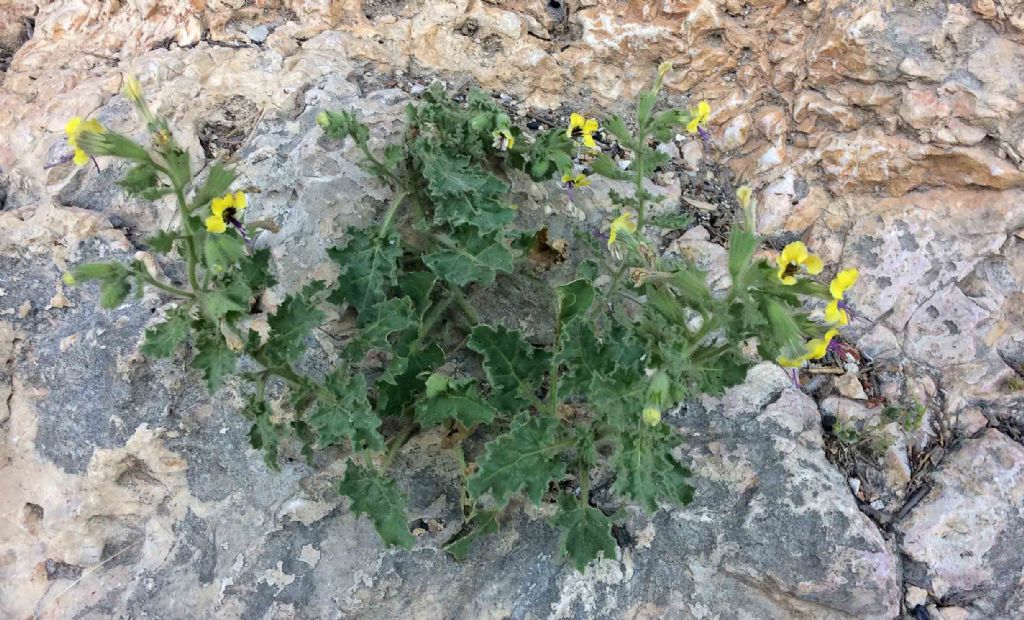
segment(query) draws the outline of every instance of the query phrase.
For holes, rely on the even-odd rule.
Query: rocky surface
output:
[[[0,617],[368,617],[895,618],[992,618],[1024,615],[1024,553],[1015,539],[1024,525],[1024,380],[1024,72],[1024,3],[1014,0],[943,2],[729,0],[506,2],[142,0],[0,0],[0,558]],[[170,219],[172,210],[127,199],[114,185],[119,169],[56,165],[66,150],[60,130],[69,115],[92,115],[125,132],[136,128],[121,89],[123,72],[135,72],[202,168],[210,156],[235,160],[257,217],[272,219],[280,230],[259,240],[273,250],[283,276],[281,292],[331,272],[323,254],[349,224],[366,222],[387,194],[318,131],[312,118],[321,107],[356,107],[381,141],[394,134],[401,107],[435,77],[494,90],[516,113],[559,122],[567,110],[622,112],[662,60],[674,61],[667,98],[673,102],[711,101],[713,145],[683,140],[659,186],[667,208],[694,211],[701,224],[665,246],[721,272],[721,217],[679,200],[693,194],[728,211],[710,188],[745,179],[758,190],[758,225],[772,246],[800,236],[828,262],[862,271],[852,302],[861,318],[843,332],[858,355],[840,361],[839,375],[811,375],[802,396],[776,368],[759,366],[743,387],[665,417],[690,435],[683,454],[697,472],[698,500],[688,508],[662,511],[650,521],[631,512],[618,556],[578,575],[555,558],[556,535],[535,510],[510,510],[504,528],[460,566],[436,549],[459,528],[451,461],[426,457],[437,438],[423,437],[402,453],[421,472],[401,482],[413,497],[415,516],[438,525],[410,552],[387,550],[332,492],[341,461],[329,453],[312,469],[294,462],[272,475],[248,447],[232,389],[212,403],[177,362],[148,363],[136,352],[141,329],[161,311],[156,295],[114,312],[98,312],[89,289],[65,290],[58,276],[68,265],[98,257],[139,258],[165,268],[141,248],[141,239]],[[607,222],[605,188],[597,187],[570,210],[558,189],[513,183],[526,218]],[[857,429],[855,441],[838,441],[834,421]],[[881,419],[882,402],[902,406],[902,418]],[[920,404],[920,421],[905,419]]]

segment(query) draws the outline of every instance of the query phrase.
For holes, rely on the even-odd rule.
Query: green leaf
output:
[[[368,312],[359,315],[360,332],[358,336],[349,341],[346,347],[345,354],[348,358],[354,361],[361,360],[370,349],[384,349],[388,344],[388,339],[391,334],[406,330],[418,324],[414,317],[413,302],[407,297],[387,299],[378,303]]]
[[[488,424],[492,422],[496,413],[495,409],[481,398],[475,385],[471,383],[463,387],[455,389],[444,394],[422,400],[418,404],[415,410],[415,419],[422,426],[427,427],[439,424],[448,418],[455,419],[465,427],[470,428],[478,424]],[[427,384],[429,393],[430,380],[428,379]]]
[[[563,494],[558,497],[558,510],[552,522],[562,530],[561,549],[563,555],[569,557],[577,570],[581,572],[594,560],[602,556],[606,559],[616,559],[617,543],[611,532],[613,521],[598,509],[582,503],[571,495]]]
[[[323,321],[324,315],[317,307],[316,295],[326,287],[322,282],[314,281],[303,288],[300,293],[287,295],[274,314],[267,319],[270,330],[265,349],[268,360],[272,365],[281,366],[289,364],[299,359],[306,349],[306,340],[310,332]]]
[[[201,329],[196,325],[198,333],[195,344],[197,353],[192,360],[190,365],[194,368],[201,370],[206,380],[208,389],[211,395],[217,392],[222,385],[226,377],[231,374],[234,370],[238,355],[226,345],[224,339],[215,326],[207,326]]]
[[[664,424],[652,428],[639,421],[639,411],[636,426],[620,435],[621,445],[611,461],[616,474],[615,491],[640,503],[649,514],[658,510],[658,500],[662,499],[678,504],[687,504],[692,500],[693,488],[686,482],[691,473],[674,459],[671,452],[681,441],[681,437]]]
[[[734,286],[741,287],[744,282],[742,275],[750,268],[753,256],[757,248],[759,238],[738,226],[734,226],[731,232],[729,242],[728,267]]]
[[[615,137],[623,147],[629,149],[633,148],[634,139],[632,135],[621,118],[617,116],[613,116],[603,122],[603,129]]]
[[[177,237],[172,231],[166,230],[162,230],[149,238],[145,239],[145,243],[155,252],[163,254],[170,252]]]
[[[479,511],[472,521],[472,528],[468,528],[469,524],[464,525],[462,530],[444,545],[444,549],[459,561],[463,561],[467,558],[471,546],[474,541],[484,536],[498,531],[499,524],[497,520],[498,511]]]
[[[349,498],[352,512],[357,515],[362,514],[367,516],[386,544],[409,548],[415,543],[415,539],[409,531],[406,513],[406,498],[399,490],[395,481],[384,477],[374,469],[367,469],[357,464],[350,459],[347,464],[344,477],[337,488],[340,494]]]
[[[493,283],[497,272],[510,273],[513,268],[513,256],[510,250],[500,241],[491,237],[480,236],[471,227],[464,227],[454,233],[448,246],[423,257],[424,263],[441,278],[458,286],[463,286],[475,282],[485,285]]]
[[[390,236],[382,239],[366,231],[357,231],[353,230],[348,233],[352,235],[346,247],[329,249],[329,255],[341,268],[338,285],[329,299],[335,303],[348,302],[359,313],[366,313],[377,303],[385,298],[389,288],[396,283],[397,269],[396,261],[402,253],[402,249],[396,237]]]
[[[478,472],[468,479],[468,490],[475,499],[490,491],[498,507],[504,507],[512,495],[523,489],[526,495],[535,505],[539,505],[551,482],[559,479],[565,474],[565,465],[561,458],[562,453],[572,442],[558,441],[560,426],[558,419],[546,417],[532,417],[521,415],[514,420],[511,430],[488,443],[484,457],[478,463]]]
[[[325,379],[324,387],[333,398],[319,398],[308,414],[308,423],[316,430],[319,444],[323,447],[340,444],[346,439],[350,440],[354,451],[371,450],[382,450],[384,446],[383,439],[377,430],[381,422],[371,407],[367,397],[367,387],[363,375],[359,373],[351,373],[345,368],[339,368]]]
[[[576,328],[567,332],[568,337],[564,338],[562,347],[559,353],[560,364],[566,366],[566,371],[561,373],[559,379],[559,393],[564,395],[575,394],[586,396],[591,392],[591,385],[596,381],[601,381],[616,370],[617,364],[612,347],[602,343],[597,339],[592,326],[586,323],[580,323]]]
[[[383,416],[399,416],[407,406],[411,405],[417,395],[425,389],[425,375],[444,363],[444,353],[435,343],[420,350],[411,352],[408,356],[394,358],[374,386],[377,392],[377,410]]]
[[[209,203],[215,198],[225,195],[236,178],[236,173],[232,170],[226,167],[220,162],[216,162],[211,166],[210,171],[204,183],[196,192],[193,198],[193,204],[194,208],[198,208],[203,207]]]
[[[200,307],[204,315],[211,321],[215,322],[229,313],[247,313],[249,309],[248,304],[239,297],[241,290],[231,290],[224,288],[214,288],[200,297]],[[240,283],[244,288],[244,283]]]
[[[436,284],[437,280],[436,275],[428,271],[416,271],[403,273],[398,276],[398,285],[399,289],[403,295],[408,297],[412,300],[418,316],[422,316],[429,306],[430,296]]]
[[[172,356],[177,347],[185,338],[189,332],[190,324],[187,316],[180,312],[173,312],[168,316],[167,320],[145,330],[144,341],[140,348],[141,352],[148,358],[164,358]]]
[[[170,147],[163,149],[162,153],[167,164],[169,174],[179,187],[185,187],[192,179],[191,165],[189,154],[178,146],[174,145]]]
[[[151,162],[146,161],[131,168],[117,184],[123,188],[129,194],[135,196],[139,195],[146,191],[157,187],[159,180],[156,169]]]
[[[277,282],[273,275],[270,263],[271,254],[269,249],[264,248],[255,251],[250,255],[241,259],[237,273],[246,284],[251,291],[261,291],[274,286]]]
[[[596,291],[590,283],[583,279],[579,279],[572,282],[556,287],[558,302],[558,318],[560,329],[564,329],[574,321],[585,316],[594,301]]]
[[[638,98],[637,113],[637,123],[642,128],[646,128],[652,111],[657,99],[658,90],[646,90],[641,92]]]
[[[246,248],[244,240],[235,230],[229,230],[220,234],[206,234],[204,242],[204,264],[214,273],[222,273],[240,261],[246,254]]]
[[[634,175],[627,171],[622,169],[611,157],[603,153],[599,153],[591,163],[591,167],[594,173],[609,179],[622,181],[632,179]]]
[[[131,292],[131,285],[128,272],[124,271],[118,275],[104,279],[101,283],[100,292],[100,303],[102,308],[107,309],[114,309],[120,306]]]
[[[449,377],[438,373],[432,373],[427,379],[425,383],[425,398],[431,399],[448,390],[452,383]]]
[[[280,438],[286,428],[280,424],[275,424],[271,419],[271,411],[266,401],[256,400],[254,394],[247,401],[241,412],[246,419],[254,421],[249,432],[250,445],[255,449],[260,450],[263,454],[264,461],[269,468],[275,471],[279,470],[278,458],[278,450]]]
[[[474,328],[466,346],[483,356],[485,373],[492,389],[491,400],[502,410],[508,412],[518,411],[524,404],[537,402],[536,392],[543,374],[549,367],[550,354],[545,351],[534,348],[526,342],[518,331],[511,331],[501,326],[494,328],[484,325],[480,325]]]

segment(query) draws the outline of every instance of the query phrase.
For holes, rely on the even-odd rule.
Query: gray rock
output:
[[[251,41],[259,44],[265,42],[271,32],[267,25],[258,25],[248,30],[246,34]]]
[[[978,438],[966,440],[961,448],[946,459],[934,476],[934,488],[898,527],[903,539],[902,548],[908,559],[920,565],[930,583],[929,589],[936,599],[954,601],[968,610],[970,618],[1017,617],[1020,613],[1020,584],[1024,578],[1024,558],[1020,553],[1020,534],[1024,529],[1024,448],[995,429],[990,429]]]

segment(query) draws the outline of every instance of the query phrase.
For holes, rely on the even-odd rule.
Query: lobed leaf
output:
[[[528,344],[517,331],[511,331],[501,326],[494,328],[484,325],[479,325],[473,329],[466,346],[482,355],[484,359],[483,366],[492,390],[490,399],[501,409],[508,412],[516,412],[529,402],[536,402],[536,392],[543,374],[549,367],[550,354]]]
[[[577,570],[581,572],[593,561],[601,557],[614,560],[616,556],[617,543],[611,532],[612,520],[598,509],[583,503],[570,495],[563,494],[558,497],[558,511],[551,521],[562,530],[560,547],[563,555],[569,557]]]
[[[489,492],[499,508],[505,506],[512,495],[523,489],[526,495],[535,505],[539,505],[551,482],[559,479],[565,474],[565,465],[561,458],[562,453],[571,442],[559,441],[560,422],[555,418],[520,415],[514,421],[510,430],[487,444],[485,456],[477,463],[478,470],[468,481],[468,490],[475,499]]]
[[[347,464],[344,477],[338,487],[338,492],[350,499],[350,508],[353,513],[365,515],[371,522],[386,544],[409,548],[415,543],[415,539],[409,531],[406,514],[406,498],[399,490],[395,481],[384,477],[376,470],[360,466],[350,459]]]
[[[389,288],[396,283],[398,270],[396,262],[403,251],[395,236],[380,238],[366,231],[349,231],[352,236],[346,246],[333,248],[327,252],[330,256],[341,268],[337,287],[329,299],[335,303],[347,302],[360,314],[369,312],[374,305],[385,298]]]
[[[638,411],[635,426],[620,435],[621,443],[611,462],[616,474],[614,490],[640,503],[649,514],[658,510],[658,500],[662,499],[679,504],[687,504],[692,500],[693,488],[688,484],[689,470],[676,461],[671,452],[681,441],[681,437],[663,423],[654,428],[642,423]]]

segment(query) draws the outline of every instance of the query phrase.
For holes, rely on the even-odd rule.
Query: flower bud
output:
[[[70,286],[75,285],[77,281],[74,275],[70,272],[64,272],[62,276],[62,280],[65,284]]]
[[[319,126],[323,128],[327,128],[330,124],[330,120],[326,111],[321,111],[316,117],[316,121]]]
[[[143,94],[141,83],[134,75],[127,75],[125,78],[125,83],[123,92],[126,97],[134,103],[138,103],[142,100]]]
[[[644,423],[653,427],[661,423],[661,411],[657,408],[652,406],[648,406],[643,409],[642,418]]]

